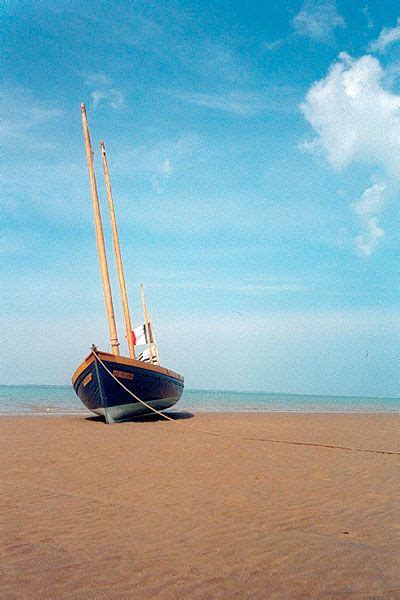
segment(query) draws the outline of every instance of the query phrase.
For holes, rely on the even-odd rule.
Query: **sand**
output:
[[[6,417],[0,418],[0,597],[6,599],[169,598],[214,599],[227,598],[400,598],[399,528],[400,524],[399,482],[400,442],[399,415],[316,414],[229,414],[183,414],[173,423],[157,419],[106,426],[102,421],[83,417]],[[219,438],[186,429],[181,424],[221,433]]]

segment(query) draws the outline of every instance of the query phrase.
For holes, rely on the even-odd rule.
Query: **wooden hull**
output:
[[[119,380],[127,389],[156,410],[165,410],[177,403],[183,393],[184,381],[182,376],[167,369],[124,357],[118,357],[108,353],[97,352],[98,356],[114,377],[109,374],[93,354],[89,355],[78,368],[71,379],[75,392],[86,407],[95,413],[104,416],[107,423],[111,423],[130,419],[142,415],[148,414],[152,411],[133,398],[131,394],[118,383]]]

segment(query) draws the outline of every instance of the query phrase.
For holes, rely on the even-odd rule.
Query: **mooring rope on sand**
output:
[[[244,437],[238,435],[214,432],[201,429],[179,421],[154,408],[136,395],[123,384],[108,368],[92,348],[91,352],[109,375],[127,392],[136,400],[154,413],[160,416],[166,420],[171,421],[180,426],[201,433],[216,437],[229,437],[234,439],[238,439],[246,441],[256,441],[265,442],[288,445],[319,447],[331,449],[336,449],[354,452],[361,452],[378,454],[395,455],[400,456],[400,452],[369,449],[363,449],[332,445],[313,442],[303,442],[253,437]]]

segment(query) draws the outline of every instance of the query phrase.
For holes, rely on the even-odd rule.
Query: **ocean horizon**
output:
[[[341,396],[329,395],[245,391],[186,389],[181,399],[172,411],[205,412],[315,412],[370,413],[395,413],[400,412],[400,398],[388,397]],[[0,385],[0,416],[23,415],[56,415],[93,414],[83,406],[75,394],[71,386],[65,385]]]

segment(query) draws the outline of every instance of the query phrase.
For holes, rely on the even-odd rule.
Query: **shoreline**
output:
[[[341,410],[336,411],[332,410],[265,410],[257,409],[246,411],[241,409],[236,411],[231,409],[223,410],[205,410],[187,409],[185,408],[181,410],[175,410],[163,411],[169,416],[179,413],[190,413],[194,415],[265,415],[328,415],[385,415],[400,416],[400,410],[372,411],[361,410],[357,411]],[[73,412],[38,412],[30,412],[0,413],[0,419],[5,418],[40,418],[57,417],[61,418],[76,417],[87,418],[91,417],[95,418],[99,416],[94,413],[81,411]],[[139,417],[140,419],[154,416],[150,414]],[[130,420],[134,422],[135,418]],[[130,421],[121,421],[121,423]]]
[[[197,414],[216,413],[246,413],[269,414],[300,413],[361,414],[400,414],[400,399],[386,398],[343,397],[272,394],[256,393],[232,392],[223,391],[219,392],[185,390],[183,397],[171,410],[184,410],[191,411]],[[30,415],[75,415],[90,414],[73,392],[72,388],[52,387],[0,387],[0,415],[10,416],[19,414]]]

